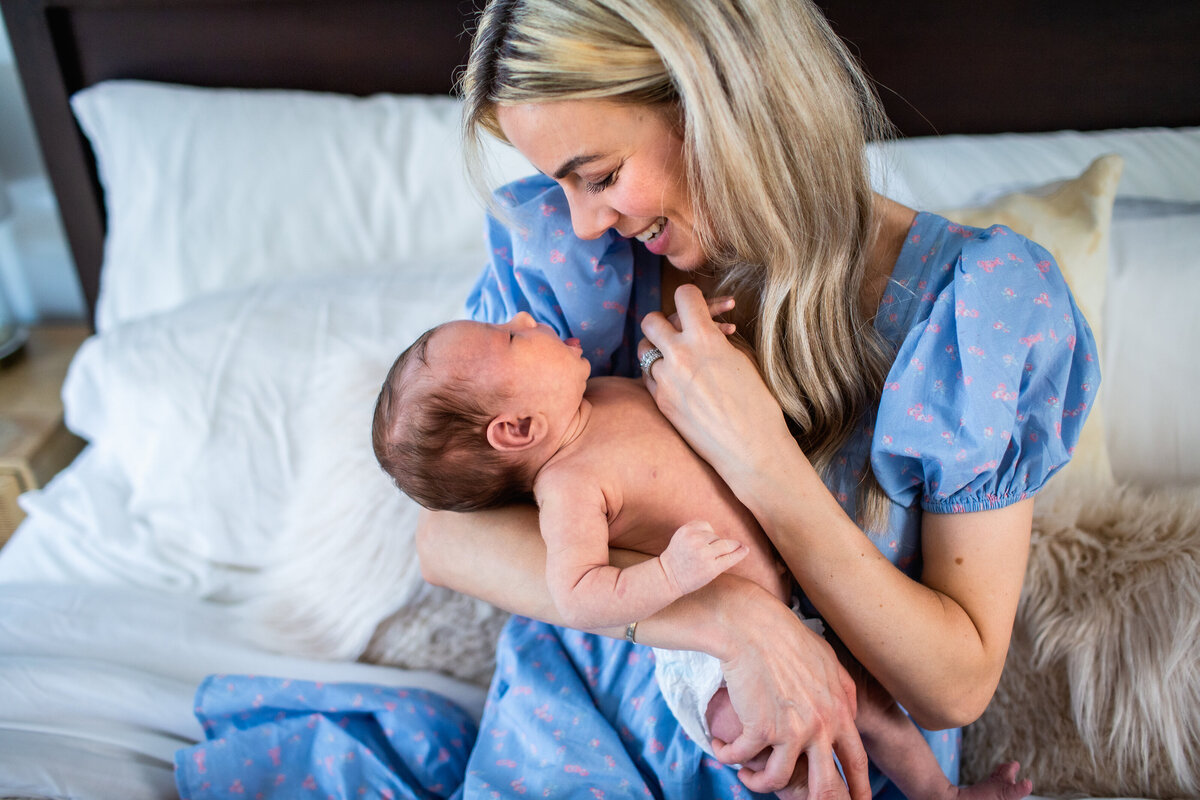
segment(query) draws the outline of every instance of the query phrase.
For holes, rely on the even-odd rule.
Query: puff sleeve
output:
[[[985,230],[958,228],[969,237],[957,259],[942,267],[951,274],[932,291],[910,286],[922,307],[902,343],[883,390],[873,436],[872,465],[880,484],[893,500],[908,507],[918,500],[925,511],[946,513],[1000,508],[1033,495],[1068,461],[1096,395],[1100,378],[1095,340],[1051,254],[1002,225]]]
[[[554,181],[539,174],[507,185],[496,191],[496,198],[507,213],[504,221],[489,215],[486,230],[489,260],[468,297],[465,310],[470,318],[500,324],[522,310],[554,328],[561,338],[578,337],[595,375],[629,372],[631,346],[640,336],[636,327],[641,314],[630,313],[636,306],[648,304],[649,298],[635,296],[635,275],[639,276],[640,291],[657,293],[657,274],[630,241],[610,230],[593,240],[581,240],[573,234],[566,197]]]

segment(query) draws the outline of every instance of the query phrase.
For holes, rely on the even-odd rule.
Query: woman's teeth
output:
[[[641,233],[637,234],[635,238],[644,243],[651,241],[658,236],[661,232],[666,222],[666,217],[661,217],[648,228]]]

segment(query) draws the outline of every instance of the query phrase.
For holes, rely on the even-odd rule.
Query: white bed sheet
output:
[[[484,690],[437,674],[355,663],[315,661],[266,653],[253,643],[237,638],[228,608],[216,604],[142,589],[35,582],[0,584],[0,756],[0,796],[147,799],[174,797],[173,753],[204,738],[192,711],[195,690],[207,674],[244,673],[326,681],[346,681],[430,689],[453,700],[478,719],[483,704]]]

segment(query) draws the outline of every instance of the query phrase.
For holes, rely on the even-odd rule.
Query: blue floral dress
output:
[[[893,502],[887,528],[870,539],[904,573],[915,578],[921,572],[920,527],[922,512],[953,513],[1000,508],[1034,495],[1069,458],[1100,382],[1095,341],[1050,253],[1004,226],[981,229],[960,226],[934,214],[919,213],[913,221],[874,324],[897,353],[874,418],[865,420],[838,457],[826,483],[848,514],[855,518],[855,491],[868,458],[878,480]],[[618,796],[733,797],[746,790],[724,781],[733,772],[707,757],[680,733],[655,686],[649,648],[515,620],[502,641],[498,672],[482,727],[497,755],[522,764],[532,749],[568,753],[589,776],[612,771],[612,748],[578,744],[612,740],[580,732],[614,732],[623,758],[633,758],[637,776]],[[505,186],[498,195],[509,210],[508,226],[490,221],[492,260],[468,299],[468,312],[476,319],[500,323],[523,309],[566,336],[579,337],[596,374],[638,375],[635,354],[641,316],[661,306],[659,261],[639,244],[609,231],[596,240],[582,241],[573,236],[565,196],[552,180],[539,176]],[[571,689],[587,712],[543,721],[535,711],[556,705],[546,681],[572,672]],[[924,732],[947,776],[957,783],[960,732]],[[499,777],[483,757],[471,759],[476,778],[492,783]],[[885,780],[874,774],[877,797],[888,791]],[[532,693],[512,695],[512,685],[533,686]],[[602,686],[588,684],[595,673],[604,675]],[[562,774],[552,783],[562,787],[569,778]]]
[[[478,731],[450,701],[419,691],[235,676],[209,679],[197,693],[196,708],[208,740],[176,754],[177,782],[183,799],[273,796],[404,798],[633,797],[693,799],[752,797],[729,768],[709,757],[683,734],[657,688],[652,649],[519,618],[510,621],[499,642],[495,675]],[[886,531],[870,538],[883,554],[910,577],[920,575],[920,515],[999,508],[1033,495],[1069,459],[1099,382],[1095,343],[1053,259],[1044,249],[1003,227],[968,229],[931,214],[916,215],[874,323],[897,353],[874,418],[864,421],[838,458],[826,482],[850,516],[855,516],[855,491],[866,459],[893,503]],[[477,319],[501,323],[522,310],[580,340],[596,374],[637,375],[635,352],[641,317],[661,306],[659,260],[640,245],[610,232],[591,242],[573,237],[565,197],[553,182],[539,176],[501,189],[510,227],[490,222],[491,260],[468,299],[468,312]],[[959,731],[924,732],[945,773],[957,783]],[[873,771],[875,797],[899,797],[895,787]]]

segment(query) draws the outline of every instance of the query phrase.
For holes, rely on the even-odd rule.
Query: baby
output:
[[[430,509],[467,511],[498,507],[522,500],[536,500],[547,556],[547,582],[552,597],[566,625],[584,630],[619,626],[648,617],[727,570],[752,580],[786,600],[791,584],[766,535],[710,466],[692,451],[661,413],[639,380],[613,377],[592,378],[577,339],[564,341],[523,311],[503,325],[458,320],[428,330],[397,358],[386,378],[375,411],[372,440],[378,461],[404,492]],[[1002,765],[986,782],[959,790],[947,781],[917,730],[894,704],[859,688],[860,728],[869,753],[908,797],[987,797],[1014,800],[1032,791],[1028,781],[1016,782],[1016,764]],[[665,698],[687,734],[710,754],[712,736],[731,742],[741,729],[723,688],[719,661],[703,654],[658,650],[655,670]],[[608,564],[610,546],[654,556],[625,570]]]

